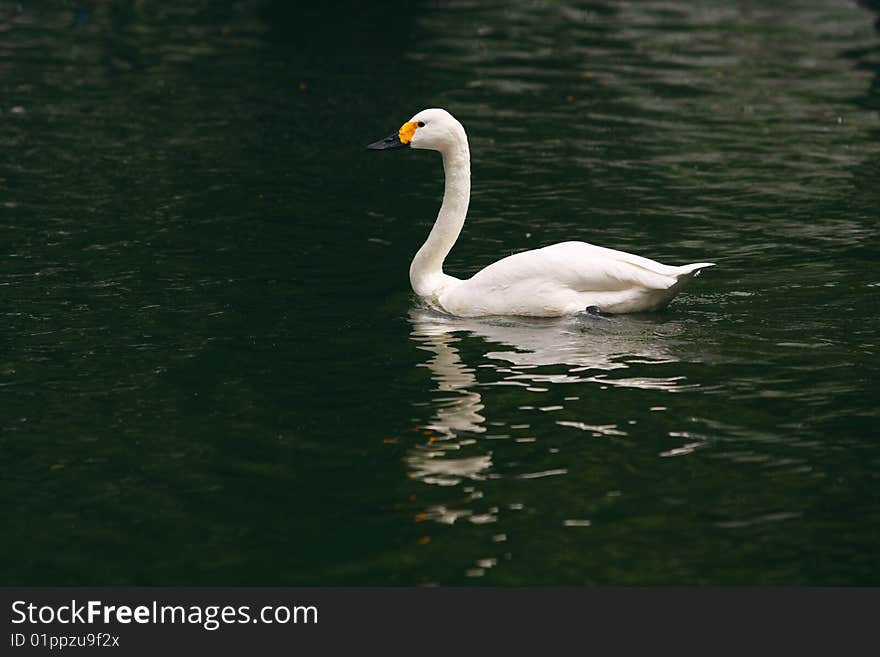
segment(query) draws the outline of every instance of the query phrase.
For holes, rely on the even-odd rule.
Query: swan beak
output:
[[[378,150],[395,149],[407,147],[410,144],[401,142],[398,131],[387,137],[368,145],[367,149]]]

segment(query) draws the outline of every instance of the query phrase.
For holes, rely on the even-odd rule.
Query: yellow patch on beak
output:
[[[408,144],[412,139],[415,132],[417,128],[417,124],[414,122],[405,122],[401,127],[398,132],[400,142],[404,144]]]

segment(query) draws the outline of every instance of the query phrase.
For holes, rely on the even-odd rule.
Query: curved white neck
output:
[[[470,163],[469,150],[466,136],[462,128],[450,146],[441,151],[445,176],[445,187],[443,200],[438,216],[426,241],[414,257],[410,269],[410,279],[413,290],[420,296],[429,296],[436,295],[450,279],[442,270],[444,261],[458,237],[464,224],[470,199]]]

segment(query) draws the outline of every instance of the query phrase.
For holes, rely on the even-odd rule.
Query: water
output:
[[[880,520],[878,418],[878,208],[880,204],[880,9],[875,3],[783,2],[397,3],[368,8],[345,2],[305,9],[281,2],[187,3],[187,9],[121,0],[74,13],[73,3],[0,4],[0,345],[1,581],[6,584],[319,584],[463,585],[630,584],[879,584],[877,541]],[[470,132],[474,181],[470,216],[446,270],[462,277],[509,253],[572,238],[672,262],[717,261],[661,314],[602,318],[459,320],[425,308],[408,292],[407,265],[431,226],[442,190],[439,157],[423,152],[374,153],[362,148],[428,105],[449,108]]]

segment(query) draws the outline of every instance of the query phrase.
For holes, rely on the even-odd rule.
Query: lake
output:
[[[0,400],[0,497],[3,501],[0,582],[11,585],[878,585],[880,526],[880,269],[880,3],[813,0],[806,2],[403,2],[301,6],[276,0],[171,4],[122,1],[0,4]],[[437,153],[365,150],[425,107],[445,107],[465,125],[471,146],[473,189],[468,221],[445,269],[464,278],[506,254],[577,239],[675,264],[715,262],[661,313],[601,317],[456,319],[426,307],[409,290],[408,264],[432,227],[444,186]]]

